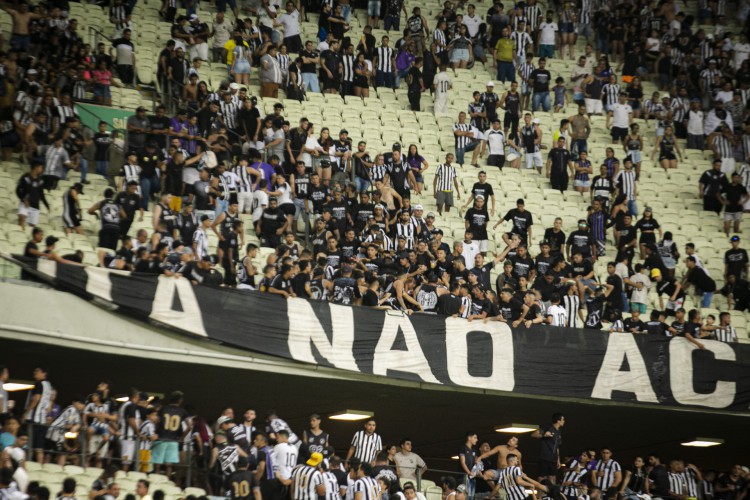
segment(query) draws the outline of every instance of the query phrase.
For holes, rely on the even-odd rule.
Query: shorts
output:
[[[505,160],[505,156],[503,155],[489,155],[487,159],[487,164],[490,166],[501,168],[504,166]]]
[[[574,186],[577,187],[589,188],[591,184],[591,182],[586,180],[587,181],[581,180],[574,180]]]
[[[602,100],[598,99],[594,99],[584,98],[587,114],[601,114],[603,110]]]
[[[234,68],[235,74],[251,74],[251,68],[250,63],[244,58],[237,61]]]
[[[538,476],[556,476],[558,470],[556,462],[539,459],[539,463]]]
[[[683,307],[685,299],[686,298],[682,297],[674,301],[668,300],[666,304],[665,310],[669,310],[674,311]]]
[[[295,205],[292,203],[285,203],[280,205],[279,206],[279,207],[283,213],[287,216],[294,216],[295,214]]]
[[[135,450],[135,446],[136,442],[133,440],[120,440],[120,452],[121,460],[123,464],[128,464],[132,463],[134,456]]]
[[[107,248],[112,250],[116,250],[120,236],[121,231],[119,226],[105,226],[99,231],[99,235],[98,246],[100,247]]]
[[[324,91],[325,90],[338,90],[339,88],[339,81],[335,78],[324,78],[322,81]]]
[[[642,161],[642,157],[641,156],[642,152],[639,150],[635,150],[631,151],[627,151],[627,156],[630,156],[631,160],[634,164],[638,163]]]
[[[485,476],[484,476],[486,480],[495,481],[497,481],[501,476],[502,470],[500,469],[496,470],[492,469],[489,469],[485,471]]]
[[[447,207],[454,206],[453,191],[436,191],[436,202],[438,206],[443,205]]]
[[[676,157],[674,153],[667,152],[665,153],[660,155],[659,158],[659,162],[664,161],[662,160],[667,160],[671,161],[672,160],[676,160]]]
[[[107,98],[111,98],[111,90],[109,85],[95,84],[93,90],[94,96],[97,97]]]
[[[149,449],[143,449],[139,451],[140,472],[147,472],[145,473],[151,472],[152,468],[152,451]]]
[[[69,213],[63,213],[62,218],[64,228],[69,229],[74,229],[81,226],[81,221],[77,214]]]
[[[381,2],[377,0],[369,0],[367,10],[368,12],[368,16],[373,17],[379,17],[381,9]]]
[[[573,33],[575,28],[574,29],[574,24],[570,22],[564,22],[566,23],[561,23],[559,26],[559,31],[564,34],[567,33]]]
[[[611,136],[613,140],[614,141],[618,141],[626,138],[629,132],[627,128],[626,127],[622,128],[618,127],[612,127],[611,132]]]
[[[489,240],[475,240],[479,248],[479,251],[484,253],[488,251],[489,245]]]
[[[177,213],[181,212],[182,206],[182,197],[177,195],[172,195],[169,207],[171,210]]]
[[[532,90],[532,86],[526,82],[522,82],[521,85],[521,94],[524,95],[530,95]]]
[[[30,225],[35,226],[38,224],[39,216],[39,209],[28,207],[22,202],[19,203],[18,214],[19,216],[23,216],[26,218],[26,222]]]
[[[630,310],[631,312],[635,311],[639,311],[641,315],[642,314],[646,314],[647,310],[647,305],[642,303],[638,303],[632,302],[630,304]]]
[[[31,441],[29,444],[29,448],[34,449],[43,449],[46,440],[47,426],[42,424],[33,424],[32,429],[31,436]]]
[[[158,465],[167,463],[170,464],[174,464],[179,463],[179,449],[177,441],[156,441],[153,446],[152,453],[152,463]]]
[[[62,452],[64,449],[64,439],[62,440],[45,439],[44,444],[44,450],[50,452]]]
[[[528,153],[528,151],[525,155],[525,168],[530,169],[535,167],[540,168],[543,166],[543,161],[541,152]]]
[[[739,212],[725,212],[724,215],[724,221],[727,222],[735,221],[736,222],[740,222],[742,219],[742,213],[741,211]]]
[[[463,61],[469,61],[469,49],[452,49],[451,54],[450,61],[453,63],[457,63]]]

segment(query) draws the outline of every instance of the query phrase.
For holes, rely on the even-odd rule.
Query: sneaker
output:
[[[83,180],[79,182],[81,182],[81,183],[86,185],[90,184],[90,181],[86,180]]]

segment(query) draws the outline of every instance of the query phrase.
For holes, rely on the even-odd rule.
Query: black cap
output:
[[[393,151],[398,150],[400,151],[402,147],[400,143],[398,142],[397,142],[393,144],[392,149]]]
[[[210,217],[207,215],[205,214],[200,217],[200,221],[203,222],[207,220],[210,220]]]
[[[136,112],[145,112],[148,110],[145,107],[141,106],[139,106],[136,110]]]
[[[138,154],[136,150],[131,150],[128,152],[128,156],[138,156]]]
[[[59,239],[59,238],[51,235],[46,237],[45,242],[48,247],[53,245],[60,240]]]
[[[73,188],[80,194],[84,194],[83,184],[79,182],[78,182],[74,184],[73,183]]]

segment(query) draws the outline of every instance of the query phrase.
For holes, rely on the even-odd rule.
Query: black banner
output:
[[[119,311],[144,320],[154,321],[189,334],[271,356],[356,372],[421,382],[547,396],[605,400],[747,412],[750,406],[750,346],[705,340],[706,350],[700,350],[684,339],[541,326],[513,329],[503,322],[483,322],[429,315],[412,315],[298,299],[287,300],[271,294],[192,285],[187,279],[140,275],[97,268],[58,264],[44,260],[33,262],[14,256],[13,261],[58,287],[89,299],[95,298],[117,304]]]

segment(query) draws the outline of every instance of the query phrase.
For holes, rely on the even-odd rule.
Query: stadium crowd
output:
[[[31,168],[17,183],[19,225],[37,225],[40,206],[62,201],[64,231],[83,234],[82,219],[90,214],[101,219],[99,265],[138,272],[185,276],[194,282],[357,305],[505,321],[516,326],[543,323],[559,326],[601,328],[604,320],[616,331],[685,335],[700,348],[702,338],[737,341],[729,313],[703,318],[699,309],[683,309],[687,289],[693,287],[697,304],[709,308],[716,291],[727,297],[726,309],[748,310],[747,254],[735,234],[726,253],[722,288],[704,267],[694,245],[687,243],[682,279],[675,279],[681,252],[647,206],[639,216],[638,189],[645,142],[636,119],[656,121],[651,157],[666,170],[677,168],[684,155],[677,140],[687,138],[687,148],[713,152],[713,167],[701,176],[698,191],[705,209],[724,213],[726,235],[739,232],[742,214],[750,208],[750,123],[747,110],[749,45],[745,34],[725,31],[725,2],[702,2],[696,19],[673,0],[658,3],[566,2],[546,12],[533,0],[505,8],[497,0],[482,18],[473,5],[447,3],[432,27],[416,7],[409,18],[402,0],[368,2],[369,24],[400,32],[401,12],[408,18],[403,35],[391,46],[387,36],[376,42],[368,26],[359,42],[347,36],[352,4],[323,2],[319,15],[319,40],[300,42],[300,19],[319,6],[287,2],[283,12],[267,2],[243,7],[252,15],[241,20],[237,4],[229,3],[236,22],[225,19],[226,2],[217,3],[217,16],[210,29],[188,4],[184,16],[168,1],[161,14],[174,23],[170,40],[159,56],[159,77],[180,107],[171,118],[163,104],[150,116],[142,106],[127,120],[127,158],[101,199],[82,213],[80,204],[90,164],[103,177],[110,171],[107,152],[115,139],[103,121],[97,132],[82,126],[74,105],[91,88],[98,103],[108,103],[113,70],[125,84],[133,82],[134,55],[129,24],[133,3],[116,0],[109,10],[116,35],[113,58],[104,43],[93,49],[82,41],[63,4],[4,6],[15,22],[9,50],[3,56],[6,125],[2,140],[5,159],[18,152]],[[480,64],[497,66],[497,79],[510,85],[502,95],[495,94],[493,80],[477,92],[454,124],[455,150],[434,168],[433,183],[424,181],[429,164],[416,145],[393,144],[390,152],[368,151],[366,143],[303,118],[290,124],[281,102],[265,117],[248,89],[251,67],[257,70],[263,97],[277,97],[280,85],[292,97],[320,91],[366,97],[370,85],[395,88],[405,82],[415,112],[422,93],[433,93],[435,114],[446,113],[452,84],[448,69]],[[462,207],[457,171],[486,157],[486,168],[535,168],[563,193],[571,182],[589,206],[570,235],[563,232],[561,219],[547,229],[539,248],[529,246],[534,219],[522,199],[504,215],[483,169]],[[82,255],[57,256],[54,238],[36,226],[24,253],[28,257],[80,262]],[[200,64],[207,59],[210,39],[212,58],[227,62],[227,80],[212,92],[198,79]],[[592,118],[604,114],[613,142],[603,159],[588,154]],[[591,41],[569,76],[553,81],[545,60],[556,57],[573,57],[578,36]],[[457,207],[467,229],[463,240],[446,243],[436,219],[448,216]],[[566,109],[576,110],[549,139],[532,112]],[[257,243],[244,243],[251,223],[261,245],[275,250],[264,265],[256,268]],[[489,252],[495,227],[507,223],[503,251]],[[643,95],[640,79],[657,78],[664,94]],[[131,233],[131,225],[151,208],[152,228]],[[80,173],[80,181],[61,192],[55,188],[71,169]],[[437,214],[410,200],[433,192]],[[296,240],[300,220],[310,229],[309,247],[303,248]],[[595,276],[594,262],[608,258],[606,279]],[[661,307],[649,309],[648,292],[655,286]],[[694,29],[696,22],[714,24],[714,34]],[[216,254],[209,254],[210,234],[219,238]],[[493,284],[489,275],[495,265],[503,269]],[[496,207],[501,216],[490,230]]]
[[[561,450],[565,415],[558,413],[529,436],[539,440],[539,457],[533,477],[525,466],[518,436],[513,436],[492,448],[488,442],[480,442],[475,431],[466,432],[458,453],[456,473],[444,472],[437,484],[425,478],[428,466],[409,437],[401,437],[398,444],[389,444],[378,433],[375,418],[366,419],[362,430],[356,432],[346,453],[336,454],[319,414],[309,416],[309,427],[298,434],[272,409],[260,422],[254,409],[248,409],[240,416],[227,407],[211,422],[183,404],[184,394],[176,390],[162,400],[133,389],[129,398],[114,400],[109,382],[101,381],[87,398],[74,397],[68,407],[61,406],[44,367],[34,369],[35,384],[22,411],[14,412],[5,395],[0,403],[5,405],[0,440],[0,492],[4,499],[49,499],[51,494],[63,499],[76,497],[76,479],[66,478],[59,494],[31,481],[24,467],[27,459],[41,463],[107,467],[92,486],[88,497],[114,500],[120,496],[119,471],[154,473],[153,480],[166,476],[187,487],[197,486],[214,495],[246,500],[315,500],[322,497],[328,500],[414,500],[435,486],[442,499],[504,498],[510,500],[541,498],[580,500],[613,498],[633,500],[658,499],[743,500],[750,486],[750,472],[739,464],[724,472],[698,467],[679,459],[662,462],[658,453],[635,457],[631,464],[619,463],[610,448],[570,447],[566,456]],[[159,485],[142,478],[134,488],[139,500],[145,499],[151,485],[154,499]],[[8,369],[0,366],[0,380],[8,380]],[[193,474],[186,477],[184,468],[191,461]],[[81,455],[81,447],[88,447],[88,455]]]

